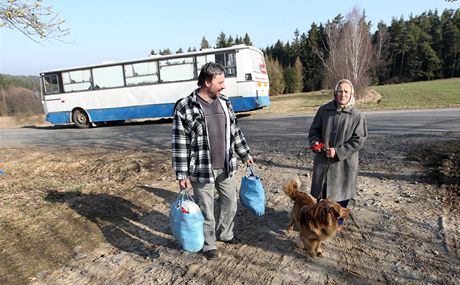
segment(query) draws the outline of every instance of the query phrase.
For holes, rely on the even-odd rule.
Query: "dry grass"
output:
[[[20,128],[26,126],[40,126],[49,125],[49,123],[45,121],[45,116],[43,115],[19,115],[17,116],[0,116],[0,128]]]
[[[0,284],[23,284],[37,272],[45,271],[75,256],[77,252],[91,250],[107,239],[106,233],[113,230],[120,222],[119,217],[130,217],[134,220],[149,208],[156,200],[142,190],[142,185],[153,181],[174,180],[170,166],[164,162],[169,162],[169,155],[166,151],[153,150],[148,153],[132,151],[113,152],[85,149],[36,149],[32,150],[9,148],[2,150],[2,159],[0,166],[7,174],[0,176],[0,239],[1,254],[0,265]]]

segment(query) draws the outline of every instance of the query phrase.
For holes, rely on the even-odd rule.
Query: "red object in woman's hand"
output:
[[[320,152],[326,149],[326,147],[324,143],[315,142],[314,144],[310,146],[311,147],[309,148],[315,152]]]

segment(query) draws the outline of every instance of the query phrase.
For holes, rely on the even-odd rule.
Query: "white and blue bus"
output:
[[[221,64],[225,67],[226,87],[223,93],[229,97],[236,112],[255,110],[269,105],[269,82],[263,52],[255,47],[240,45],[231,47],[215,49],[205,49],[200,51],[169,55],[154,55],[143,59],[48,71],[40,74],[42,100],[47,121],[53,124],[74,124],[80,128],[87,128],[98,122],[124,121],[133,119],[162,118],[172,117],[175,104],[178,100],[190,94],[197,86],[197,78],[202,66],[208,62],[216,62]]]

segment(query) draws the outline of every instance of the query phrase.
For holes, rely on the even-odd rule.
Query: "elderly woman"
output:
[[[348,79],[341,79],[334,88],[334,99],[319,108],[315,116],[309,131],[308,139],[311,146],[324,144],[323,148],[313,147],[314,151],[317,152],[314,159],[312,183],[311,188],[311,194],[318,199],[329,197],[333,200],[339,202],[343,208],[347,206],[349,200],[355,196],[356,192],[356,185],[359,161],[358,152],[362,147],[367,137],[367,126],[365,116],[355,107],[354,90],[353,84]]]

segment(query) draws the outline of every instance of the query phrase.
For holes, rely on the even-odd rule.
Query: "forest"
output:
[[[406,20],[402,17],[393,19],[389,25],[382,22],[378,23],[374,32],[372,32],[372,23],[366,21],[365,13],[355,10],[345,17],[340,14],[332,20],[324,24],[317,24],[313,23],[308,31],[302,32],[295,30],[292,41],[285,43],[278,41],[264,50],[267,60],[271,89],[271,94],[279,94],[318,90],[331,87],[340,78],[348,78],[360,87],[366,87],[370,85],[377,85],[459,77],[460,73],[460,9],[455,10],[444,10],[440,15],[437,10],[425,12],[417,16],[411,16]],[[302,78],[302,85],[297,81]]]

